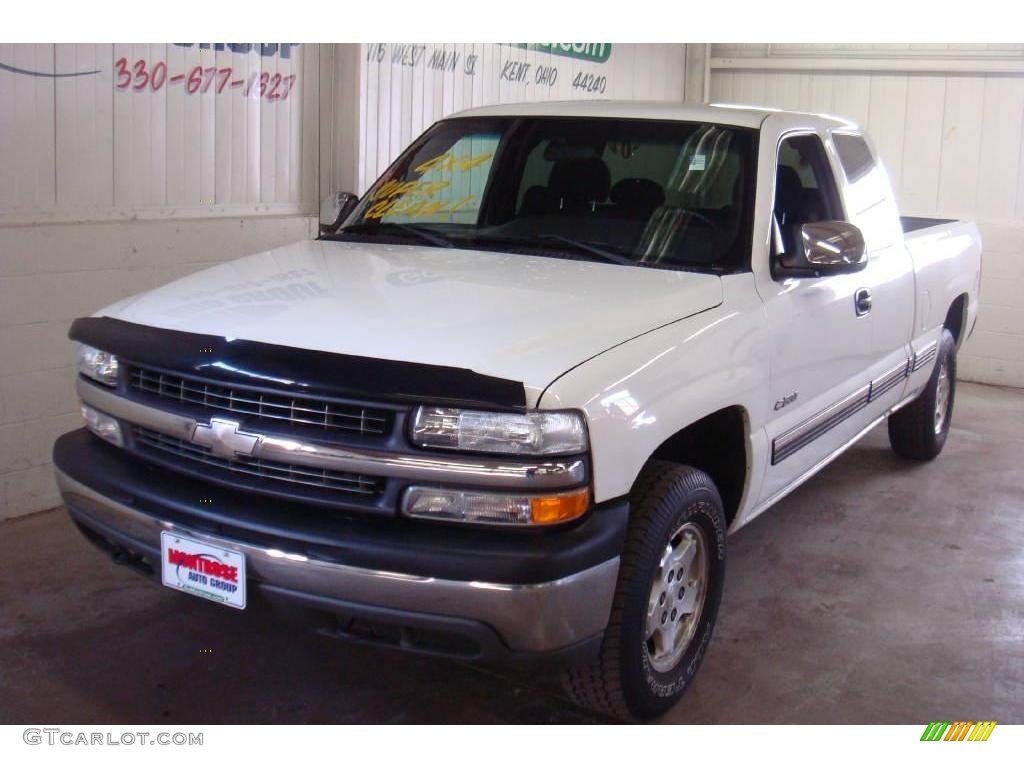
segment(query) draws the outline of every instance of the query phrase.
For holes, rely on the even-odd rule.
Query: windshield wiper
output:
[[[577,252],[587,254],[597,260],[627,266],[645,266],[636,260],[613,250],[609,246],[577,240],[554,234],[542,234],[528,237],[476,236],[472,241],[500,245],[528,246],[546,243],[556,243],[567,246]]]
[[[396,229],[415,236],[426,242],[439,247],[449,248],[454,247],[454,243],[449,239],[422,225],[392,222],[381,222],[377,223],[361,222],[350,225],[338,230],[338,234],[376,232],[381,230]]]
[[[554,234],[542,234],[535,238],[540,241],[555,242],[570,246],[578,250],[592,255],[607,262],[627,266],[640,266],[640,261],[623,255],[602,244],[591,243],[586,241],[577,240]]]

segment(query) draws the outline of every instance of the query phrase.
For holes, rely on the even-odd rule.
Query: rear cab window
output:
[[[861,230],[868,250],[874,252],[900,241],[903,234],[898,212],[884,168],[878,162],[864,137],[856,134],[833,132],[832,139],[845,176],[844,200],[852,222]]]

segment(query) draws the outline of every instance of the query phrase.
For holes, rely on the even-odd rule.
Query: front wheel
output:
[[[567,692],[577,705],[625,720],[646,720],[661,714],[678,701],[696,673],[712,635],[721,596],[724,577],[726,521],[720,496],[711,478],[701,470],[657,460],[648,465],[631,494],[631,519],[610,618],[598,661],[591,665],[569,669],[562,678]]]
[[[928,384],[916,399],[889,417],[888,430],[891,446],[898,455],[914,460],[923,461],[934,459],[942,450],[948,435],[953,411],[956,385],[956,343],[949,330],[943,329],[940,340],[936,362]]]

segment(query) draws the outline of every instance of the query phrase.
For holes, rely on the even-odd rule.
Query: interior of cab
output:
[[[642,262],[658,265],[679,261],[710,264],[742,247],[740,211],[747,170],[736,147],[730,152],[731,133],[714,126],[704,126],[683,143],[654,135],[604,136],[593,142],[589,137],[549,135],[534,144],[524,159],[519,198],[514,219],[533,225],[543,222],[545,230],[598,231],[604,243],[636,253]],[[613,220],[615,226],[599,226]]]
[[[773,231],[773,255],[795,253],[801,242],[801,227],[807,223],[843,218],[833,174],[820,138],[813,134],[790,136],[780,144],[776,172]]]

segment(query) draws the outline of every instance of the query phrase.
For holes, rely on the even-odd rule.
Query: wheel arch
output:
[[[750,481],[752,447],[750,443],[750,417],[744,406],[734,405],[722,408],[691,423],[664,440],[647,459],[644,466],[653,460],[663,460],[694,467],[707,473],[715,483],[721,495],[728,525],[732,524],[741,508]]]
[[[969,303],[967,293],[962,293],[953,300],[948,310],[943,323],[944,328],[950,331],[954,338],[958,350],[964,340],[964,333],[967,323],[967,316]]]

